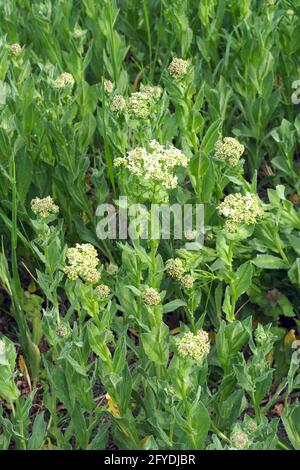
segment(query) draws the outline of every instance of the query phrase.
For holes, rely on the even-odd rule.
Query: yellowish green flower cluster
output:
[[[79,39],[80,38],[84,35],[84,31],[79,27],[78,26],[74,28],[72,35],[75,39]]]
[[[63,72],[57,79],[52,82],[54,88],[59,89],[65,88],[67,87],[72,88],[75,82],[73,77],[72,74],[71,74],[67,72]]]
[[[181,58],[174,58],[169,65],[168,69],[169,73],[172,77],[176,79],[180,79],[184,77],[187,74],[188,70],[189,62]]]
[[[169,259],[167,260],[165,265],[167,274],[172,278],[177,280],[181,279],[184,273],[184,269],[182,261],[178,258],[174,258],[176,259]]]
[[[241,431],[236,431],[233,435],[231,439],[234,446],[235,447],[240,450],[242,450],[246,448],[248,444],[248,436],[245,432]]]
[[[154,87],[148,85],[144,87],[138,92],[132,93],[128,100],[127,105],[127,110],[129,115],[134,118],[140,119],[144,119],[148,118],[151,113],[151,108],[160,98],[162,93],[162,89],[156,86]]]
[[[252,421],[248,423],[247,429],[251,432],[255,431],[257,428],[257,423],[256,425],[255,421]]]
[[[182,287],[186,289],[191,289],[193,286],[194,282],[194,278],[190,274],[186,274],[180,278],[180,282],[181,286]]]
[[[114,163],[115,166],[123,166],[129,170],[129,172],[136,176],[141,177],[145,180],[159,182],[166,189],[171,189],[177,187],[177,177],[172,174],[172,169],[177,166],[181,166],[186,167],[188,163],[187,157],[178,149],[172,146],[164,146],[159,144],[156,140],[152,140],[149,144],[147,150],[146,148],[138,147],[129,152],[125,158],[117,158]]]
[[[210,350],[210,345],[208,333],[201,328],[196,334],[189,332],[184,333],[178,343],[178,352],[181,357],[185,358],[190,357],[197,361],[200,361],[207,356]]]
[[[159,304],[161,300],[159,292],[155,289],[153,288],[150,288],[146,289],[143,295],[143,300],[145,304],[150,306],[154,306]]]
[[[126,108],[126,102],[123,96],[121,95],[118,95],[114,96],[113,100],[112,100],[110,108],[112,112],[116,113],[121,112]]]
[[[160,98],[162,94],[162,90],[161,87],[157,86],[156,86],[147,85],[142,88],[141,92],[145,94],[155,101],[158,101]]]
[[[165,266],[167,274],[172,278],[178,280],[180,283],[181,287],[186,289],[190,289],[193,287],[194,279],[190,274],[185,274],[184,275],[185,271],[182,261],[178,258],[174,258],[176,259],[171,259],[167,260]]]
[[[237,193],[226,196],[224,200],[218,207],[219,214],[223,215],[226,219],[225,226],[226,230],[233,233],[237,231],[238,227],[242,224],[254,224],[262,218],[264,214],[263,208],[262,208],[258,199],[253,193],[247,193],[244,197],[241,193]]]
[[[105,80],[104,83],[104,89],[106,93],[112,93],[113,89],[113,83],[109,80]]]
[[[245,149],[245,148],[237,139],[230,137],[226,137],[222,140],[218,140],[215,145],[215,150],[217,159],[221,161],[225,161],[227,163],[231,166],[236,166]]]
[[[94,292],[96,296],[99,300],[103,300],[107,299],[110,294],[110,289],[107,285],[103,284],[99,284],[94,290]]]
[[[36,198],[31,201],[31,208],[34,214],[35,214],[41,218],[44,219],[50,216],[59,212],[59,208],[54,202],[51,196],[48,196],[44,198]]]
[[[9,48],[12,54],[16,56],[20,55],[22,51],[22,47],[18,43],[14,43],[10,45]]]
[[[63,324],[58,324],[56,327],[56,332],[57,336],[62,337],[66,337],[68,335],[69,331],[67,325]]]
[[[76,246],[68,249],[66,255],[68,263],[64,270],[69,279],[74,280],[80,278],[86,282],[97,282],[101,278],[100,274],[97,270],[97,266],[99,265],[99,261],[96,249],[89,243],[85,244],[78,244],[77,242]]]

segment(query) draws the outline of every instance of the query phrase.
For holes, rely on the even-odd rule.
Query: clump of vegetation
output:
[[[175,0],[167,2],[141,0],[25,1],[8,0],[0,3],[0,332],[0,449],[90,449],[243,450],[300,449],[299,358],[297,348],[300,329],[300,180],[299,151],[300,125],[297,85],[300,67],[299,34],[300,4],[298,0],[265,1],[243,0]],[[203,205],[203,245],[191,228],[181,240],[171,223],[169,238],[154,217],[152,207],[158,204],[180,208]],[[108,221],[124,211],[125,198],[130,205],[129,218],[136,235],[128,238],[121,225],[99,238],[99,222],[104,214]],[[156,237],[144,236],[146,225],[156,229]],[[142,205],[148,214],[134,220]]]

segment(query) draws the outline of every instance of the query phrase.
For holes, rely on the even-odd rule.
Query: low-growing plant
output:
[[[0,3],[0,238],[0,449],[35,450],[107,449],[134,450],[300,450],[299,361],[300,253],[299,116],[293,95],[299,69],[299,1],[160,1],[74,0],[36,2],[9,0]],[[200,226],[186,225],[201,214]],[[162,211],[162,219],[154,212],[157,205]]]

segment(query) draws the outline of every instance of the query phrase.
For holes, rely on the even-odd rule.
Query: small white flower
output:
[[[172,77],[176,79],[180,79],[184,77],[187,74],[188,70],[188,61],[185,60],[181,58],[174,58],[171,62],[168,68],[169,73]]]
[[[64,271],[67,275],[69,279],[74,280],[80,278],[86,282],[97,282],[101,278],[100,274],[97,270],[97,266],[99,265],[99,261],[96,249],[89,243],[85,244],[79,244],[77,243],[75,247],[70,248],[67,250],[66,257],[69,264],[65,266]]]
[[[51,215],[56,214],[59,212],[59,208],[54,202],[50,195],[44,198],[36,198],[31,201],[31,208],[34,214],[38,215],[41,219],[46,218],[50,216]]]

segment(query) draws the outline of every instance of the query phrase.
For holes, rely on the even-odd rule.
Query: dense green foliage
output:
[[[299,158],[300,118],[298,102],[300,83],[300,0],[207,0],[0,0],[0,449],[264,449],[300,449],[300,406],[297,401],[300,385],[296,336],[300,333],[300,171]],[[97,235],[97,206],[104,203],[117,204],[118,197],[127,195],[129,203],[204,204],[205,244],[193,251],[186,248],[184,239],[101,240]],[[158,176],[151,169],[151,139],[164,146],[170,157],[182,163]],[[137,146],[148,150],[144,169],[136,151]],[[235,137],[228,145],[233,151],[230,160],[220,138]],[[132,169],[126,160],[131,150],[136,160]],[[238,206],[232,216],[229,210],[228,201]]]

